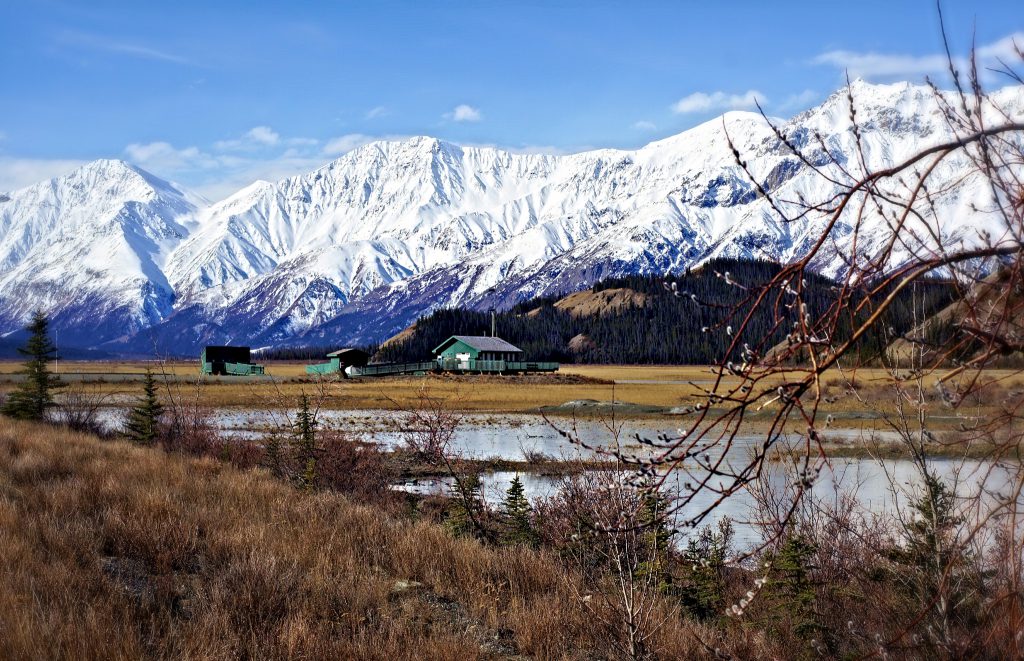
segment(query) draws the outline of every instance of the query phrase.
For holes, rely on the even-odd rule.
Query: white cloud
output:
[[[383,106],[377,106],[372,108],[365,113],[365,119],[373,119],[390,115],[390,111],[387,107]]]
[[[322,165],[325,159],[317,139],[301,137],[284,137],[269,127],[257,126],[236,139],[217,141],[210,150],[195,146],[178,147],[167,141],[140,142],[128,144],[123,151],[124,158],[162,178],[174,180],[212,200],[218,200],[260,179],[273,181],[308,172]],[[0,191],[7,191],[33,184],[69,172],[86,162],[66,159],[35,159],[17,158],[0,155]]]
[[[731,94],[720,91],[715,91],[710,93],[698,92],[689,95],[674,103],[671,109],[678,114],[701,113],[726,110],[749,109],[756,107],[755,101],[759,101],[764,105],[768,98],[756,90],[749,90],[741,94]]]
[[[58,176],[65,174],[83,165],[85,161],[66,159],[41,159],[6,157],[0,157],[0,192],[7,192],[28,186]]]
[[[231,167],[227,167],[212,173],[208,171],[198,178],[182,178],[183,183],[189,181],[189,187],[213,201],[218,201],[257,181],[276,181],[286,178],[307,173],[323,165],[323,157],[293,150],[288,150],[281,155],[263,159],[243,159]]]
[[[239,138],[218,141],[214,143],[214,148],[221,151],[227,151],[250,150],[276,146],[280,140],[280,135],[269,126],[258,126],[249,130]]]
[[[812,64],[832,66],[848,72],[852,78],[907,78],[933,74],[943,70],[948,65],[945,56],[936,54],[924,56],[892,55],[868,52],[862,53],[844,50],[835,50],[820,54],[812,60]]]
[[[645,120],[640,120],[633,123],[632,126],[633,129],[641,131],[652,131],[656,130],[657,126],[652,122]]]
[[[1019,58],[1018,47],[1024,49],[1024,32],[1018,31],[1000,39],[993,43],[981,46],[977,48],[977,57],[983,60],[990,60],[1001,59],[1006,62],[1011,62]]]
[[[375,139],[371,136],[358,133],[352,133],[336,137],[327,141],[321,151],[325,156],[339,156],[360,146],[367,144]]]
[[[136,43],[124,42],[104,36],[77,31],[65,31],[56,36],[57,43],[62,45],[129,56],[143,59],[147,59],[183,65],[195,66],[195,62],[178,54]]]
[[[813,104],[820,98],[820,94],[813,90],[808,89],[798,93],[789,96],[774,108],[779,111],[801,111],[809,107]]]
[[[820,54],[810,61],[814,65],[831,66],[849,73],[854,78],[900,80],[947,74],[949,65],[946,55],[939,53],[916,55],[852,51],[848,50],[832,50]],[[1016,32],[991,43],[979,46],[976,50],[979,74],[991,80],[995,75],[987,69],[1000,67],[999,60],[1011,62],[1017,59],[1014,42],[1024,47],[1024,32]],[[959,71],[965,72],[968,64],[965,59],[958,57],[953,60]]]
[[[204,152],[194,146],[182,148],[177,148],[165,141],[158,141],[149,143],[131,143],[124,150],[129,160],[145,169],[152,169],[158,171],[179,171],[187,169],[209,169],[223,164],[220,160]]]
[[[452,120],[456,122],[480,122],[483,118],[481,111],[478,109],[466,104],[460,104],[454,108],[451,112],[444,114],[444,118]]]
[[[125,155],[129,160],[161,177],[173,179],[213,200],[219,200],[258,180],[274,181],[308,172],[323,164],[323,156],[316,150],[317,140],[308,138],[284,138],[267,127],[256,127],[237,141],[220,141],[214,145],[223,150],[225,142],[236,147],[237,151],[226,153],[211,153],[194,146],[178,148],[165,141],[129,144],[125,149]],[[234,143],[265,146],[261,151],[246,150],[238,147]],[[275,147],[284,147],[283,152],[268,151]]]
[[[243,137],[257,143],[270,146],[277,144],[280,138],[279,134],[267,126],[257,126],[249,130]]]

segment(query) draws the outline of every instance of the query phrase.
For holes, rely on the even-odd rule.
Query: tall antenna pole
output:
[[[492,306],[489,310],[491,317],[491,336],[496,338],[496,309]],[[489,288],[486,293],[487,297],[492,297],[496,293],[494,287]]]

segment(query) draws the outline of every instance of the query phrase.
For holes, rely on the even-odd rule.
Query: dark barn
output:
[[[205,346],[201,355],[201,373],[216,375],[247,375],[264,374],[263,366],[253,364],[251,358],[251,348],[246,346],[223,346]]]

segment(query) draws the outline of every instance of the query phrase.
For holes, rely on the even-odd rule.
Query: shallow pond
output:
[[[624,420],[616,424],[617,434],[601,420],[553,418],[551,422],[536,414],[465,414],[461,417],[450,448],[466,458],[522,461],[536,455],[557,458],[595,457],[596,453],[570,443],[558,429],[571,433],[594,447],[611,448],[617,444],[629,454],[644,455],[648,449],[636,441],[636,436],[655,440],[659,434],[677,434],[677,422],[661,419]],[[885,513],[914,491],[919,473],[909,460],[889,459],[834,458],[824,467],[813,487],[814,496],[834,502],[845,496],[854,496],[865,512]],[[380,444],[389,449],[399,447],[407,440],[402,414],[385,410],[324,410],[319,418],[323,426],[344,431],[354,438]],[[222,409],[213,414],[214,423],[226,436],[242,440],[259,440],[273,430],[288,431],[290,411]],[[983,489],[988,499],[1007,486],[1011,469],[977,462],[936,459],[932,463],[939,476],[949,480],[958,477],[961,497]],[[735,521],[739,546],[749,546],[760,540],[752,494],[744,489],[729,498],[701,523],[712,524],[726,515]],[[535,499],[555,495],[561,478],[526,472],[521,474],[528,497]],[[482,475],[484,497],[491,505],[498,505],[516,473],[501,471]],[[451,479],[429,478],[396,485],[396,489],[425,494],[449,493]],[[684,483],[704,478],[704,469],[685,465],[664,483],[667,493],[685,493]],[[752,435],[737,438],[728,457],[734,466],[746,460],[755,445],[760,445],[764,437]],[[713,503],[717,496],[708,490],[695,496],[679,514],[681,521],[692,518]],[[855,442],[871,437],[892,440],[892,435],[849,429],[830,430],[827,436],[836,441]],[[762,482],[780,488],[788,479],[780,464],[769,464]],[[122,424],[125,409],[111,408],[103,412],[104,423],[113,428]],[[724,486],[720,479],[711,485]]]
[[[861,513],[868,516],[893,513],[896,504],[905,505],[908,500],[914,498],[920,481],[917,469],[909,460],[836,459],[825,467],[812,488],[812,493],[821,504],[839,507],[843,497],[856,498]],[[959,497],[970,497],[981,491],[984,500],[988,500],[1011,487],[1011,467],[994,466],[978,461],[965,462],[939,458],[932,463],[932,468],[940,478],[950,481],[957,480]],[[756,499],[750,491],[742,490],[721,503],[700,525],[714,525],[726,515],[735,523],[735,538],[737,551],[752,548],[762,540],[762,530],[757,521]],[[511,471],[497,471],[481,474],[483,496],[488,505],[499,506],[516,473]],[[527,497],[533,500],[552,497],[557,494],[562,478],[529,473],[520,473]],[[450,493],[454,482],[450,477],[413,480],[397,485],[396,489],[425,495]],[[693,518],[715,502],[717,496],[708,490],[699,493],[677,513],[677,523]],[[777,488],[785,486],[787,477],[776,465],[774,470],[770,467],[765,478],[768,484]],[[682,491],[682,483],[694,477],[678,474],[665,482],[665,492],[677,494]]]

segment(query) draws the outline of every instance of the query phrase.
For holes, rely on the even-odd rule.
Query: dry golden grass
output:
[[[163,373],[180,376],[198,376],[199,364],[198,360],[149,361],[141,360],[117,361],[91,361],[61,360],[54,364],[55,372],[62,373],[100,375],[105,374],[141,374],[150,369],[157,374]],[[269,372],[280,378],[290,378],[305,376],[305,362],[275,361],[265,363]],[[22,363],[15,360],[1,360],[0,365],[0,374],[12,374],[22,369]]]
[[[565,366],[561,373],[609,381],[613,379],[648,380],[653,382],[620,384],[588,382],[578,379],[569,382],[559,376],[505,377],[454,377],[444,376],[370,378],[354,380],[332,380],[324,384],[330,394],[324,405],[338,409],[360,409],[391,408],[397,405],[406,406],[416,401],[421,388],[428,387],[432,393],[458,401],[460,407],[468,411],[493,412],[523,412],[580,399],[616,400],[651,406],[675,406],[694,397],[698,392],[693,386],[671,382],[689,379],[705,380],[710,376],[707,368],[645,367]],[[310,393],[317,390],[317,385],[305,377],[304,363],[282,363],[268,363],[267,370],[274,381],[204,381],[199,390],[200,401],[209,406],[242,406],[291,404],[302,392]],[[147,364],[139,362],[73,362],[61,361],[58,371],[64,373],[112,374],[143,373]],[[179,362],[168,364],[165,373],[180,376],[197,376],[198,363]],[[131,383],[113,379],[107,383],[90,383],[88,388],[107,392],[123,392],[131,390]],[[17,362],[0,363],[0,374],[14,372],[21,366]],[[176,386],[183,391],[194,390],[194,386],[186,383]],[[0,382],[0,391],[12,389],[12,384]]]
[[[50,365],[59,373],[113,374],[134,373],[144,373],[147,368],[151,369],[155,372],[159,372],[162,366],[156,361],[84,361],[60,360]],[[170,374],[194,374],[198,368],[198,363],[194,361],[173,361],[164,363],[163,370]],[[15,360],[0,361],[0,374],[10,374],[19,371],[22,367],[22,363]]]
[[[259,471],[242,472],[210,459],[187,458],[52,428],[0,419],[0,627],[0,659],[273,658],[420,659],[505,658],[518,654],[542,658],[607,657],[612,641],[578,603],[582,587],[551,555],[528,550],[487,548],[473,541],[452,538],[435,524],[396,518],[331,493],[303,494]],[[662,658],[691,658],[702,653],[696,642],[717,637],[703,626],[671,616],[655,642]]]
[[[511,413],[533,412],[542,407],[556,407],[575,400],[612,400],[650,407],[673,407],[701,402],[703,388],[710,387],[715,374],[709,366],[564,365],[557,375],[536,375],[528,377],[462,376],[436,375],[345,380],[334,379],[318,383],[306,378],[303,362],[268,363],[268,373],[274,378],[264,381],[204,380],[198,387],[187,379],[173,386],[180,395],[210,407],[276,408],[293,406],[300,394],[325,393],[323,407],[337,410],[409,407],[417,402],[421,389],[427,388],[433,396],[444,397],[464,412]],[[848,391],[838,370],[829,371],[821,380],[829,398],[821,404],[822,412],[870,418],[879,412],[893,409],[890,377],[884,369],[859,369],[856,374],[857,398]],[[144,372],[145,363],[61,362],[59,371],[121,374]],[[1008,370],[986,370],[984,378],[998,383],[996,390],[1018,390],[1024,382],[1021,373]],[[133,382],[113,379],[108,382],[85,384],[87,389],[123,395],[136,392]],[[197,364],[191,361],[168,364],[167,373],[182,376],[196,376]],[[998,396],[961,410],[965,415],[983,415],[999,404]],[[659,415],[629,410],[616,413],[623,417],[647,417]],[[924,387],[932,392],[935,380],[945,373],[941,372],[928,376]],[[15,371],[18,363],[0,363],[0,373]],[[0,392],[9,391],[15,385],[0,381]],[[769,405],[759,417],[766,417],[773,409]],[[723,384],[734,385],[736,380],[725,377]]]
[[[322,384],[325,393],[324,406],[333,409],[382,409],[414,406],[422,389],[427,388],[432,396],[445,398],[458,408],[468,412],[515,413],[535,411],[543,407],[556,407],[575,400],[619,401],[643,406],[672,407],[699,403],[713,376],[710,367],[640,366],[565,366],[559,375],[548,377],[441,376],[373,378],[329,381]],[[831,396],[820,407],[824,413],[859,414],[893,410],[893,400],[889,378],[883,370],[866,369],[856,372],[857,397],[848,391],[838,371],[832,371],[822,379],[823,387]],[[257,383],[208,383],[201,388],[200,397],[209,406],[272,406],[291,405],[300,394],[319,391],[315,383],[284,380],[273,384]],[[1019,387],[1021,377],[1017,373],[990,370],[985,378],[999,380],[1001,389]],[[616,414],[627,417],[650,417],[654,414],[625,410]],[[970,415],[985,414],[983,406],[961,411]],[[935,375],[925,384],[929,395],[933,395]],[[565,375],[583,377],[596,381],[564,380]],[[759,417],[768,417],[774,409],[769,405]],[[728,386],[735,383],[735,379],[727,378],[722,381]],[[983,404],[994,405],[999,403],[994,399]],[[560,412],[570,414],[571,409]]]

